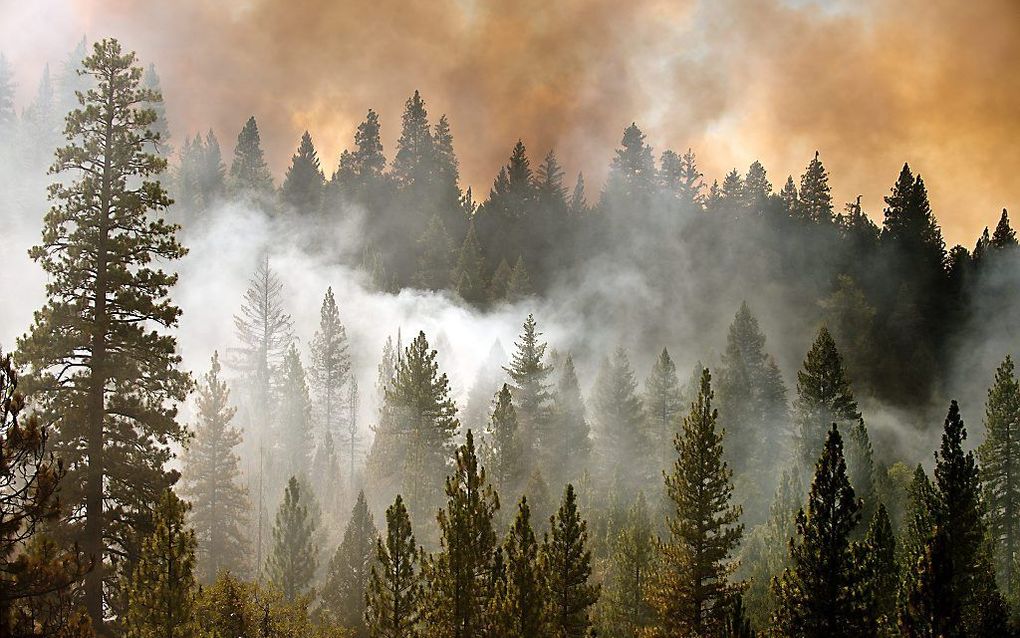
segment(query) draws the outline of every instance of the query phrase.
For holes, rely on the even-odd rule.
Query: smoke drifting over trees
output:
[[[366,102],[333,170],[312,128],[296,135],[282,155],[262,142],[287,128],[237,109],[230,132],[174,122],[174,90],[161,94],[164,74],[111,38],[75,46],[54,80],[47,71],[29,107],[14,108],[12,67],[0,59],[0,206],[7,231],[3,283],[9,291],[0,326],[16,368],[0,370],[5,399],[1,441],[15,461],[0,468],[0,482],[38,481],[35,504],[19,493],[0,503],[0,572],[0,628],[29,635],[62,620],[68,635],[166,635],[166,630],[249,636],[583,636],[918,635],[949,628],[965,636],[1006,635],[1018,608],[1020,397],[1014,369],[1020,311],[1020,252],[1007,210],[992,209],[973,250],[946,242],[926,179],[905,162],[887,177],[881,208],[838,200],[840,171],[827,168],[825,153],[807,152],[796,175],[772,175],[763,161],[718,174],[702,169],[693,143],[667,149],[637,121],[620,127],[612,144],[537,149],[510,134],[488,189],[467,187],[461,158],[486,153],[430,100],[428,84],[401,97],[401,117],[382,117]],[[599,156],[606,179],[586,181],[580,168]],[[24,580],[25,564],[46,568],[38,583]],[[3,526],[25,509],[30,523]]]

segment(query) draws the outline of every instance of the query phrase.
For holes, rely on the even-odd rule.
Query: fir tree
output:
[[[511,392],[506,383],[494,398],[492,414],[488,428],[485,448],[488,466],[494,487],[499,494],[510,495],[519,494],[526,477],[523,445],[521,441],[517,414],[513,404]]]
[[[326,291],[321,307],[319,327],[313,338],[311,345],[311,365],[309,369],[309,379],[316,398],[315,403],[319,424],[334,437],[341,433],[341,424],[344,419],[343,410],[343,388],[349,381],[352,367],[349,343],[345,328],[341,321],[335,298],[331,286]]]
[[[856,493],[862,500],[861,520],[871,521],[877,510],[878,504],[876,481],[876,470],[873,457],[873,451],[868,430],[863,420],[861,419],[851,427],[847,437],[845,452],[848,476]],[[860,530],[862,534],[866,530]]]
[[[865,603],[869,606],[865,613],[874,618],[878,631],[878,635],[891,637],[896,635],[896,603],[899,586],[899,568],[896,558],[896,541],[890,520],[884,505],[880,504],[869,526],[863,542],[859,547],[857,561],[862,567],[864,574]]]
[[[717,430],[718,413],[712,406],[713,395],[710,372],[703,370],[700,391],[674,440],[677,457],[671,473],[666,475],[666,491],[675,508],[668,520],[669,539],[659,546],[660,565],[648,592],[649,601],[659,615],[655,635],[672,637],[689,636],[707,637],[716,635],[724,622],[730,600],[743,587],[728,581],[737,564],[730,558],[740,542],[744,527],[738,524],[742,509],[731,504],[733,491],[732,473],[723,459],[723,432]]]
[[[645,135],[633,122],[624,132],[620,148],[615,151],[605,189],[605,196],[615,202],[632,204],[650,196],[654,189],[657,177],[651,148],[645,143]]]
[[[355,170],[361,184],[366,186],[382,179],[386,162],[380,136],[380,125],[377,113],[370,108],[363,122],[359,125],[354,137],[356,149],[353,154]]]
[[[583,173],[579,172],[572,191],[568,205],[568,212],[575,217],[580,217],[587,213],[588,209],[585,193],[585,189]]]
[[[901,634],[906,638],[961,638],[965,635],[962,628],[960,602],[953,589],[954,574],[947,537],[940,528],[935,528],[924,545],[924,551],[913,567],[914,576],[909,582],[908,589],[903,593],[898,623]]]
[[[819,330],[816,338],[805,358],[802,370],[797,373],[797,397],[794,403],[794,412],[798,435],[798,459],[807,467],[819,456],[824,441],[822,433],[834,421],[845,426],[861,417],[842,358],[829,331],[823,326]]]
[[[366,596],[366,611],[365,618],[369,637],[374,638],[417,638],[421,635],[419,621],[422,615],[423,586],[420,570],[420,557],[407,513],[400,495],[386,511],[387,528],[385,538],[378,538],[376,546],[376,559],[373,566]]]
[[[162,97],[160,79],[154,64],[150,64],[146,69],[142,78],[142,86],[154,95],[159,95],[160,99],[153,101],[150,106],[156,112],[156,119],[150,128],[158,136],[151,147],[155,154],[170,155],[172,151],[170,144],[170,132]]]
[[[591,629],[591,609],[599,598],[600,586],[590,581],[592,572],[591,555],[588,545],[587,523],[579,516],[573,485],[567,484],[559,510],[550,520],[550,532],[545,536],[539,552],[540,572],[543,576],[546,594],[545,611],[548,622],[548,631],[553,638],[585,638]]]
[[[280,402],[276,438],[284,475],[307,476],[309,464],[312,458],[313,432],[311,421],[311,404],[305,372],[296,347],[293,342],[285,355],[281,371]]]
[[[287,485],[283,501],[278,509],[272,534],[273,546],[266,565],[266,572],[270,582],[277,587],[287,601],[291,602],[308,592],[312,584],[316,568],[316,560],[317,550],[313,541],[316,531],[306,503],[307,497],[302,494],[302,489],[296,477],[291,476]]]
[[[833,211],[831,193],[831,189],[828,183],[828,173],[820,160],[818,150],[810,162],[801,178],[799,193],[799,211],[809,221],[816,223],[829,223],[833,221]]]
[[[543,607],[546,597],[537,560],[539,547],[530,523],[530,511],[526,497],[522,497],[518,506],[518,512],[503,546],[504,576],[496,584],[494,596],[490,602],[490,613],[491,631],[493,635],[508,638],[531,638],[545,635],[545,619]]]
[[[151,262],[171,263],[186,253],[175,238],[177,228],[165,222],[161,214],[171,202],[156,177],[165,169],[165,160],[144,151],[157,138],[149,128],[155,120],[155,111],[137,105],[157,101],[158,96],[140,86],[142,72],[133,53],[124,53],[117,40],[102,40],[83,62],[83,73],[98,83],[80,96],[81,107],[67,116],[68,146],[58,149],[52,171],[59,176],[75,170],[78,180],[57,182],[50,189],[53,206],[45,217],[42,243],[29,252],[49,276],[46,301],[28,334],[18,342],[22,360],[32,368],[26,382],[44,419],[56,425],[54,449],[68,467],[61,501],[81,514],[83,523],[73,534],[97,566],[86,576],[84,601],[96,629],[102,632],[105,556],[131,546],[131,536],[148,531],[135,523],[177,476],[163,467],[172,454],[170,444],[183,442],[185,430],[176,420],[176,404],[184,399],[192,382],[180,369],[175,337],[165,332],[175,327],[181,310],[168,299],[176,278]]]
[[[542,461],[541,466],[546,468],[554,485],[562,485],[578,480],[588,466],[591,452],[590,427],[585,415],[585,408],[572,357],[569,353],[563,361],[553,397],[552,426],[550,436],[545,437],[540,452]]]
[[[803,218],[802,206],[797,188],[792,176],[788,176],[787,180],[779,195],[788,216],[792,218]]]
[[[506,300],[512,303],[519,302],[533,295],[534,291],[529,275],[524,262],[523,256],[519,256],[512,270],[511,270],[506,289]]]
[[[653,470],[644,466],[634,467],[633,460],[646,458],[651,449],[644,426],[641,402],[637,392],[637,384],[626,352],[621,348],[614,353],[613,357],[605,360],[598,374],[592,393],[592,410],[596,452],[607,477],[611,479],[625,479],[626,498],[636,494]]]
[[[504,258],[498,266],[491,278],[488,290],[488,297],[491,302],[498,302],[506,299],[508,291],[510,279],[512,272],[510,267]]]
[[[511,381],[510,385],[520,425],[520,435],[524,450],[525,458],[531,458],[535,450],[539,449],[539,443],[547,437],[550,419],[551,397],[549,390],[548,378],[552,371],[552,366],[545,361],[547,344],[540,340],[541,334],[533,315],[529,314],[523,325],[523,331],[515,345],[515,351],[511,356],[510,364],[504,368]]]
[[[321,595],[322,606],[336,622],[353,631],[356,637],[363,638],[369,635],[365,622],[366,596],[377,551],[378,532],[370,514],[363,492],[359,492],[358,497],[343,535],[343,539],[331,560]]]
[[[448,287],[450,283],[451,264],[453,253],[452,243],[441,218],[437,215],[433,215],[424,232],[418,240],[418,259],[416,279],[416,284],[425,290],[440,290]]]
[[[540,202],[551,209],[563,208],[566,204],[566,191],[563,183],[564,171],[558,160],[554,151],[550,150],[539,167],[536,176],[536,182],[537,194]]]
[[[899,562],[903,570],[903,581],[908,584],[915,573],[915,568],[924,555],[936,524],[935,515],[938,495],[920,464],[914,470],[911,482],[907,489],[908,506],[905,518],[905,526],[902,536],[902,541],[897,545],[899,552]]]
[[[978,456],[981,462],[981,479],[987,507],[986,521],[995,546],[997,571],[1009,599],[1015,603],[1020,589],[1016,567],[1020,551],[1020,385],[1017,381],[1012,358],[1008,355],[997,369],[993,385],[988,391],[985,422],[986,438],[978,449]]]
[[[195,535],[185,527],[185,518],[188,506],[169,489],[164,492],[155,510],[151,534],[146,535],[142,541],[139,559],[125,579],[123,596],[126,603],[124,617],[120,619],[122,634],[126,638],[191,638],[196,627],[195,605],[196,585],[193,573],[195,557]]]
[[[645,594],[652,577],[656,546],[647,505],[642,493],[628,512],[626,524],[613,541],[600,602],[602,609],[600,616],[602,627],[600,634],[612,638],[626,638],[639,635],[647,628],[653,626],[655,614]]]
[[[695,153],[689,148],[680,158],[679,187],[678,193],[681,202],[693,210],[699,210],[703,207],[705,202],[703,174],[698,170]]]
[[[263,197],[273,191],[273,179],[265,160],[261,146],[259,133],[255,117],[251,116],[246,122],[238,136],[229,175],[229,182],[230,192],[235,195],[251,197]]]
[[[663,348],[656,360],[645,382],[644,408],[648,419],[648,437],[657,450],[666,447],[663,442],[671,440],[675,430],[676,421],[683,408],[683,404],[676,367],[667,349]],[[663,468],[668,467],[672,454],[663,451]]]
[[[762,213],[768,200],[772,193],[772,186],[767,177],[765,168],[759,161],[755,161],[750,166],[743,182],[742,198],[745,206],[758,214]],[[831,214],[831,200],[830,202],[830,216]]]
[[[434,165],[434,179],[442,186],[459,195],[457,184],[459,177],[459,163],[454,151],[452,135],[447,117],[444,113],[434,127],[433,140]]]
[[[854,560],[854,548],[849,538],[859,520],[861,504],[856,498],[846,472],[842,440],[837,427],[833,423],[816,468],[808,500],[807,511],[801,510],[796,517],[799,541],[791,540],[790,548],[791,567],[774,583],[781,603],[774,622],[783,635],[808,637],[873,635],[875,619],[868,616],[867,602],[862,584],[865,577],[863,567]]]
[[[281,197],[284,203],[288,204],[300,213],[308,214],[318,212],[321,206],[324,178],[316,151],[308,131],[304,131],[298,148],[292,159],[281,188]]]
[[[1004,208],[991,239],[991,245],[997,249],[1010,248],[1016,248],[1018,244],[1016,233],[1010,226],[1007,210]]]
[[[199,385],[197,401],[198,423],[184,455],[182,482],[182,493],[191,500],[190,522],[195,531],[197,546],[198,579],[209,585],[221,571],[244,574],[247,566],[248,539],[247,532],[249,503],[246,490],[240,483],[239,458],[235,449],[242,441],[242,433],[231,424],[237,410],[230,405],[230,394],[226,382],[220,378],[221,369],[218,354],[214,352],[210,370]]]
[[[402,130],[397,142],[397,150],[392,167],[392,173],[398,184],[404,187],[416,185],[427,185],[430,180],[431,166],[433,159],[433,138],[429,128],[428,115],[424,101],[416,89],[412,97],[408,98],[402,118]]]
[[[440,552],[427,563],[426,575],[429,602],[426,612],[425,624],[429,636],[444,638],[480,636],[486,627],[487,611],[494,586],[494,561],[499,550],[493,525],[493,518],[499,507],[498,497],[487,483],[485,470],[480,467],[475,450],[472,433],[468,430],[465,443],[457,450],[454,474],[446,479],[447,506],[439,512],[438,520],[441,533]]]
[[[919,283],[927,286],[930,282],[922,280],[942,270],[945,259],[945,245],[940,229],[930,208],[926,188],[920,176],[913,176],[908,165],[904,165],[890,195],[884,198],[886,205],[882,233],[882,241],[898,247],[911,269],[902,272],[920,278]]]
[[[486,300],[485,273],[485,261],[476,235],[474,221],[469,222],[467,234],[461,246],[456,264],[451,277],[453,287],[464,300],[473,304],[481,304]]]

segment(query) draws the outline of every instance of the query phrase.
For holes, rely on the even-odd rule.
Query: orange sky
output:
[[[581,170],[598,185],[625,125],[636,120],[656,150],[694,148],[709,178],[760,159],[777,189],[789,173],[799,174],[816,149],[820,150],[840,204],[861,192],[866,209],[875,217],[904,160],[923,174],[948,241],[972,246],[982,227],[996,221],[1000,208],[1020,206],[1020,183],[1013,174],[1020,165],[1020,12],[1014,0],[987,0],[965,3],[949,0],[745,0],[633,0],[522,0],[498,3],[479,0],[261,0],[148,2],[127,0],[0,0],[0,48],[17,67],[22,104],[30,98],[45,60],[59,62],[77,37],[117,37],[160,70],[174,139],[212,126],[228,153],[244,119],[255,113],[272,166],[281,175],[303,129],[308,128],[329,169],[369,107],[380,111],[387,154],[391,157],[403,102],[416,87],[422,91],[432,116],[449,115],[465,182],[484,194],[518,136],[524,139],[535,163],[553,146],[571,173]]]

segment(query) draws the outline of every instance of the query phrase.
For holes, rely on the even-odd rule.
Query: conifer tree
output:
[[[498,302],[506,299],[508,291],[510,279],[512,271],[507,261],[503,258],[491,278],[488,290],[488,297],[491,302]]]
[[[1008,598],[1016,605],[1020,584],[1016,568],[1020,552],[1020,385],[1015,376],[1013,359],[1008,355],[997,369],[993,385],[988,391],[985,415],[985,440],[978,449],[978,456],[981,462],[981,479],[987,507],[986,519],[995,550],[996,570]]]
[[[924,555],[936,524],[935,514],[937,506],[938,495],[920,464],[914,470],[911,482],[907,489],[908,506],[905,518],[905,523],[901,542],[897,545],[899,552],[899,562],[903,570],[903,581],[908,584],[915,573],[915,568]]]
[[[651,148],[645,142],[645,135],[633,122],[624,132],[620,148],[615,151],[605,189],[605,196],[620,204],[638,202],[650,196],[654,189],[657,177]]]
[[[744,206],[744,186],[743,179],[739,172],[735,168],[726,174],[722,183],[719,189],[720,203],[727,208],[727,212],[731,214],[735,212],[739,212]]]
[[[479,465],[471,431],[467,431],[465,444],[457,450],[454,474],[446,479],[447,506],[439,512],[438,521],[441,532],[440,551],[427,564],[426,575],[429,603],[426,610],[425,624],[429,636],[448,638],[483,635],[495,578],[494,570],[495,558],[499,550],[493,525],[494,514],[499,510],[499,499],[487,482],[485,470]]]
[[[869,616],[863,583],[866,573],[854,558],[854,548],[849,538],[859,520],[861,504],[856,498],[846,472],[842,441],[837,426],[833,424],[816,467],[806,512],[802,509],[797,516],[797,530],[800,540],[790,540],[791,567],[774,583],[781,603],[775,618],[776,627],[783,635],[808,637],[873,635],[875,619]]]
[[[393,161],[392,173],[398,184],[404,187],[416,185],[427,185],[430,181],[433,157],[433,138],[429,127],[428,116],[424,101],[416,89],[412,97],[408,98],[402,118],[402,130],[397,142],[397,151]]]
[[[590,437],[590,428],[585,413],[585,407],[575,369],[572,356],[568,354],[563,361],[553,397],[552,420],[551,434],[543,440],[541,448],[541,466],[546,468],[554,485],[562,485],[579,480],[589,463],[592,445]]]
[[[229,183],[230,191],[234,196],[264,197],[273,191],[273,179],[265,160],[263,151],[261,147],[260,137],[255,117],[251,116],[246,122],[238,136],[229,175]]]
[[[550,519],[550,531],[544,538],[539,553],[540,572],[545,580],[546,601],[545,606],[549,634],[554,638],[583,638],[589,635],[592,626],[591,610],[599,598],[600,587],[597,583],[591,582],[592,560],[588,542],[587,524],[579,515],[574,487],[568,483],[558,512]]]
[[[316,397],[315,406],[319,424],[335,438],[341,433],[341,424],[344,419],[343,410],[343,390],[350,378],[352,362],[351,364],[350,346],[345,328],[341,321],[335,298],[331,286],[326,291],[321,307],[319,327],[313,338],[311,345],[311,364],[309,368],[309,381]]]
[[[876,481],[876,470],[873,457],[873,451],[868,430],[861,418],[857,424],[853,425],[848,433],[845,450],[845,455],[848,475],[855,492],[862,501],[861,520],[871,521],[877,512],[878,500]],[[867,530],[860,530],[860,534]]]
[[[802,208],[798,191],[792,176],[788,176],[787,180],[779,195],[788,216],[792,218],[803,218]]]
[[[683,408],[680,386],[675,364],[665,347],[656,359],[649,375],[645,381],[644,406],[648,421],[647,433],[650,441],[658,449],[666,448],[665,442],[671,440],[675,430],[676,421]],[[667,449],[661,453],[664,462],[662,467],[667,468],[673,455]]]
[[[199,385],[197,399],[198,423],[183,457],[182,492],[191,502],[190,524],[194,529],[197,542],[197,575],[200,583],[211,584],[222,570],[244,575],[247,567],[248,538],[247,533],[249,503],[247,492],[240,482],[239,458],[235,449],[242,442],[242,433],[231,424],[237,410],[230,403],[230,394],[226,382],[220,378],[221,369],[218,354],[214,352],[210,370]]]
[[[473,304],[480,304],[486,301],[487,295],[485,283],[485,261],[476,234],[473,219],[468,226],[468,230],[459,252],[458,258],[451,277],[453,287],[464,300]]]
[[[526,496],[522,497],[518,505],[517,514],[502,548],[503,556],[503,576],[495,585],[495,592],[490,602],[492,635],[510,638],[532,638],[545,635],[545,617],[543,607],[546,597],[537,559],[539,547],[530,523],[530,510]]]
[[[819,456],[824,440],[823,433],[833,421],[848,426],[861,417],[842,358],[829,331],[823,326],[819,330],[815,340],[805,358],[802,370],[797,373],[797,397],[794,402],[794,412],[798,435],[798,459],[808,467]]]
[[[761,215],[772,192],[772,186],[767,178],[766,171],[762,164],[756,160],[750,166],[742,184],[742,197],[745,207]]]
[[[801,178],[799,193],[799,209],[804,218],[815,223],[831,223],[833,219],[833,210],[831,194],[831,189],[828,183],[828,173],[820,160],[818,150],[813,157]]]
[[[857,561],[862,567],[864,574],[865,601],[868,607],[865,613],[874,618],[878,631],[878,636],[891,637],[896,635],[896,603],[899,586],[899,568],[896,558],[896,540],[886,508],[883,504],[879,504],[863,542],[859,547]]]
[[[209,129],[206,134],[203,152],[201,158],[200,183],[204,202],[209,205],[224,195],[226,187],[226,168],[223,162],[221,147],[213,131]]]
[[[353,156],[356,173],[362,185],[366,186],[382,179],[386,162],[383,151],[380,134],[380,125],[377,113],[370,108],[363,122],[359,125],[354,137],[355,149]]]
[[[506,288],[506,300],[512,303],[519,302],[533,295],[534,289],[529,275],[524,262],[523,256],[519,256],[513,268],[510,273]]]
[[[324,178],[318,157],[309,133],[305,131],[302,136],[299,146],[292,159],[281,188],[281,197],[283,202],[294,208],[297,212],[306,214],[317,213],[320,209],[324,184]]]
[[[16,115],[14,107],[15,85],[13,75],[13,71],[6,57],[0,52],[0,132],[10,134],[16,119]]]
[[[1015,230],[1011,228],[1008,216],[1007,210],[1004,208],[991,239],[991,245],[997,249],[1010,248],[1017,248],[1018,242]]]
[[[443,114],[435,125],[433,134],[434,172],[434,179],[438,185],[447,189],[452,193],[459,196],[457,185],[459,174],[458,160],[453,147],[453,138],[447,116]]]
[[[275,524],[272,532],[273,546],[265,568],[270,582],[279,589],[286,601],[291,602],[308,592],[312,585],[316,567],[317,548],[314,543],[315,528],[306,503],[308,497],[302,494],[302,489],[296,477],[291,476],[284,493],[284,498],[276,514]]]
[[[523,331],[515,345],[515,351],[511,356],[510,364],[504,368],[511,381],[510,385],[520,426],[520,436],[524,448],[525,458],[531,458],[541,441],[548,436],[551,405],[548,378],[554,368],[544,360],[547,344],[540,340],[541,334],[533,315],[529,314],[523,325]]]
[[[696,157],[693,150],[689,149],[680,157],[679,178],[679,200],[692,210],[700,210],[704,205],[705,200],[703,175],[697,167]]]
[[[702,373],[699,393],[674,440],[677,456],[671,473],[666,475],[666,491],[675,508],[668,520],[669,537],[659,548],[660,565],[648,593],[649,601],[659,615],[655,635],[672,637],[689,636],[706,637],[716,635],[723,624],[731,598],[743,587],[728,581],[737,565],[731,557],[740,542],[744,527],[738,523],[741,513],[740,507],[731,504],[733,490],[732,473],[723,459],[723,432],[717,429],[718,412],[712,407],[711,375],[706,368]]]
[[[597,376],[591,400],[596,454],[608,479],[620,478],[625,483],[620,486],[627,490],[623,497],[628,498],[635,495],[656,468],[642,464],[635,467],[634,459],[646,459],[652,449],[645,430],[641,402],[637,392],[637,384],[626,352],[620,347],[612,357],[605,360]]]
[[[576,218],[584,215],[588,210],[586,198],[583,173],[579,172],[572,191],[568,205],[568,212]]]
[[[366,596],[366,609],[365,620],[370,638],[417,638],[421,635],[419,621],[422,616],[423,590],[420,559],[408,514],[401,497],[397,495],[395,501],[386,511],[387,528],[385,537],[377,539],[375,559]]]
[[[738,593],[733,599],[729,607],[728,614],[723,624],[720,636],[720,638],[756,638],[757,635],[745,613],[742,596]]]
[[[934,528],[923,547],[923,552],[913,567],[914,576],[909,582],[901,603],[898,623],[901,634],[905,638],[962,638],[964,634],[961,619],[960,601],[953,590],[954,575],[947,536],[940,528]]]
[[[296,347],[292,342],[285,356],[281,371],[280,396],[280,408],[278,418],[276,440],[279,446],[280,459],[282,466],[283,476],[307,476],[309,464],[312,458],[313,432],[311,421],[311,404],[305,372]]]
[[[227,636],[239,637],[258,636],[255,632],[255,600],[256,589],[254,584],[242,581],[228,572],[221,572],[213,583],[201,590],[196,605],[196,614],[200,630],[207,633],[196,635]]]
[[[185,518],[188,506],[175,495],[172,490],[167,489],[161,498],[153,516],[152,532],[142,539],[139,559],[125,579],[123,596],[126,602],[125,612],[121,622],[122,635],[126,638],[191,638],[196,627],[195,605],[196,585],[194,577],[195,545],[195,533],[185,527]]]
[[[520,430],[516,411],[512,401],[512,396],[508,385],[504,384],[494,398],[492,414],[487,430],[485,454],[493,485],[497,492],[507,496],[519,494],[526,479],[524,449],[520,437]]]
[[[447,288],[450,284],[451,265],[453,253],[453,246],[442,220],[438,214],[432,216],[424,232],[418,240],[418,250],[416,284],[426,290],[439,290]]]
[[[642,631],[652,626],[655,615],[646,597],[646,591],[651,581],[656,553],[655,539],[646,502],[642,492],[628,511],[626,524],[613,541],[600,602],[602,609],[600,616],[602,628],[599,634],[611,638],[624,638],[641,635]]]
[[[151,108],[156,112],[156,118],[150,129],[158,135],[158,139],[151,145],[154,153],[166,156],[170,155],[172,151],[170,144],[170,131],[162,98],[151,103]],[[150,63],[142,76],[142,86],[156,95],[162,95],[160,80],[154,64]]]
[[[366,597],[376,555],[378,535],[363,492],[359,492],[358,497],[343,535],[343,539],[331,560],[321,594],[322,606],[336,622],[353,631],[355,637],[362,638],[369,636],[365,621]]]
[[[347,504],[342,473],[336,449],[336,441],[331,433],[325,430],[317,429],[318,441],[311,459],[311,464],[307,476],[314,480],[314,493],[318,502],[324,505],[326,514],[331,518],[339,518]]]
[[[177,477],[165,468],[173,443],[182,443],[186,432],[176,418],[176,406],[190,390],[191,378],[180,370],[175,338],[166,332],[176,326],[181,310],[168,299],[176,278],[159,267],[186,254],[175,238],[177,228],[165,221],[161,214],[171,202],[157,179],[167,162],[144,151],[157,138],[150,128],[156,118],[153,110],[138,106],[159,101],[159,95],[140,87],[142,71],[116,40],[102,40],[83,62],[83,73],[98,83],[79,97],[81,107],[69,114],[66,129],[69,144],[57,151],[52,171],[62,179],[50,188],[53,205],[45,217],[42,242],[29,252],[49,276],[46,288],[47,300],[27,335],[18,342],[22,361],[32,369],[24,382],[45,422],[55,423],[55,450],[68,469],[61,500],[81,517],[72,534],[97,565],[86,577],[84,602],[97,631],[103,628],[103,580],[108,574],[104,558],[130,546],[131,538],[147,531],[138,519]],[[72,171],[77,180],[65,179]]]

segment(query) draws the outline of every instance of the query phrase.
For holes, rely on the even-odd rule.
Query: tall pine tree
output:
[[[314,542],[315,528],[307,506],[308,497],[302,494],[302,489],[296,477],[291,477],[285,490],[284,499],[277,512],[272,534],[273,546],[266,564],[266,573],[271,583],[277,588],[287,601],[291,602],[310,591],[315,573],[317,549]]]
[[[540,571],[543,575],[546,594],[545,610],[550,634],[553,638],[586,638],[592,626],[591,611],[599,597],[600,585],[591,581],[592,569],[592,559],[588,541],[587,525],[578,512],[576,496],[573,485],[567,484],[560,507],[550,521],[550,532],[546,534],[539,552]]]
[[[331,560],[320,598],[323,609],[328,612],[332,620],[351,630],[357,638],[364,638],[369,635],[365,622],[366,596],[377,552],[376,544],[378,535],[363,492],[359,492],[358,498],[352,512],[341,542]]]
[[[407,511],[399,494],[386,512],[387,527],[385,537],[377,540],[375,558],[367,591],[365,620],[370,638],[418,638],[421,634],[420,620],[422,616],[423,590],[420,553],[416,545]]]

